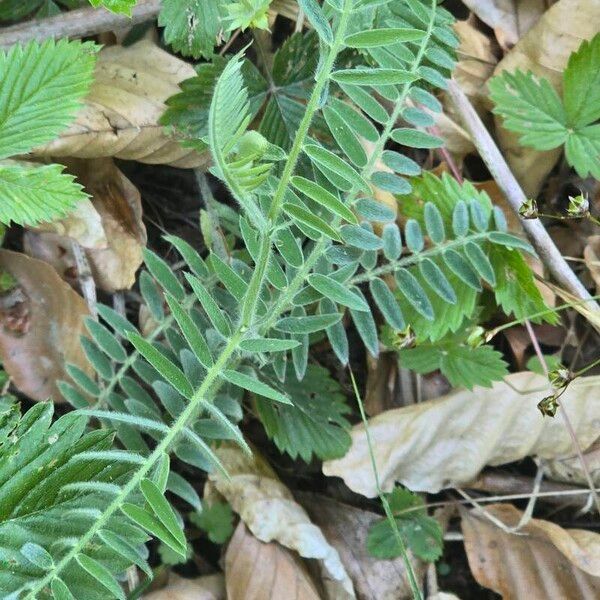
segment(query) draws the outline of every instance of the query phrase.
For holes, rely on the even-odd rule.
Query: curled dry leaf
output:
[[[368,530],[372,523],[381,519],[380,515],[344,504],[316,494],[301,493],[296,495],[300,502],[307,510],[312,520],[321,528],[329,542],[336,548],[352,580],[357,596],[361,600],[398,600],[413,598],[403,561],[400,557],[393,560],[383,560],[372,557],[366,552],[366,541]],[[425,569],[424,563],[411,556],[411,562],[418,582],[422,579]]]
[[[534,26],[544,13],[555,0],[462,0],[480,20],[492,28],[500,45],[505,48],[513,46],[526,33]]]
[[[166,587],[143,596],[143,600],[225,600],[225,583],[223,575],[219,573],[217,574],[204,576],[194,579],[186,579],[171,573]]]
[[[79,339],[84,333],[83,320],[89,313],[86,303],[69,285],[62,280],[51,265],[12,251],[0,250],[0,271],[10,273],[17,285],[0,297],[0,361],[18,389],[34,400],[45,400],[52,398],[57,402],[62,402],[62,396],[56,386],[58,380],[69,378],[65,371],[66,362],[74,364],[93,377],[93,371],[84,354]]]
[[[572,52],[576,51],[584,40],[591,39],[598,31],[600,20],[600,2],[596,0],[560,0],[546,11],[540,19],[503,59],[496,68],[495,75],[504,71],[513,72],[518,69],[532,72],[536,75],[547,78],[555,89],[560,89],[563,71]],[[560,148],[548,151],[539,151],[519,144],[519,135],[502,128],[502,118],[496,118],[498,140],[505,156],[513,172],[529,197],[536,197],[543,182],[562,152]]]
[[[76,213],[66,218],[70,225],[63,228],[72,232],[79,230],[89,232],[91,227],[96,227],[96,237],[107,240],[104,246],[85,246],[77,236],[70,236],[86,247],[86,253],[97,286],[108,292],[130,288],[135,282],[135,273],[143,261],[142,250],[146,243],[146,231],[142,221],[142,209],[139,191],[115,165],[111,158],[90,160],[66,160],[70,172],[77,175],[79,181],[91,196],[92,208],[98,216],[99,222],[83,219],[77,223]],[[69,238],[55,233],[40,233],[26,236],[26,252],[31,255],[51,263],[67,281],[72,281],[75,267]],[[52,225],[58,233],[62,227],[61,221]]]
[[[196,75],[191,65],[164,51],[147,39],[128,47],[116,46],[103,49],[99,55],[91,89],[73,124],[54,141],[41,147],[34,149],[33,154],[39,156],[90,158],[113,157],[155,164],[159,163],[186,168],[202,168],[208,165],[208,153],[199,154],[189,148],[185,149],[158,122],[165,109],[165,101],[180,91],[178,83]]]
[[[509,533],[496,525],[478,511],[462,511],[462,528],[469,565],[476,580],[482,585],[492,589],[508,600],[526,598],[530,600],[546,600],[550,598],[597,599],[600,595],[600,535],[588,531],[573,529],[567,530],[547,521],[533,519],[517,533]],[[486,511],[509,527],[516,526],[523,514],[511,505],[498,504],[484,507]]]
[[[219,471],[215,471],[209,475],[209,479],[255,536],[262,542],[276,541],[287,548],[294,550],[302,557],[319,559],[331,579],[340,584],[350,596],[354,597],[352,584],[336,550],[328,543],[320,529],[311,522],[306,512],[294,499],[291,493],[281,482],[266,461],[254,449],[251,457],[233,444],[222,444],[215,451],[228,473],[228,479]]]
[[[529,372],[514,373],[491,388],[476,388],[472,391],[460,390],[438,399],[382,413],[368,422],[382,488],[389,492],[397,480],[413,491],[437,492],[443,488],[467,483],[477,475],[485,465],[497,465],[512,462],[531,455],[549,459],[572,454],[572,442],[561,419],[543,418],[536,405],[547,392],[547,379]],[[600,436],[600,404],[596,401],[600,388],[600,376],[577,378],[567,389],[559,402],[567,406],[579,442],[584,450]],[[323,463],[323,471],[327,476],[340,476],[349,488],[368,497],[377,495],[364,427],[361,423],[352,429],[352,445],[344,457]]]
[[[297,555],[275,542],[263,543],[251,534],[241,520],[228,546],[225,558],[225,571],[227,600],[287,600],[291,598],[298,600],[320,600],[320,595],[306,568]]]

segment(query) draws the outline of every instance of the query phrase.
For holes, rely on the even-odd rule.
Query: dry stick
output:
[[[474,144],[494,179],[517,215],[520,207],[527,198],[505,161],[495,143],[468,99],[457,83],[451,80],[448,84],[448,94],[462,119],[464,125],[471,137]],[[589,301],[589,307],[595,311],[600,311],[600,306],[592,300],[589,293],[568,265],[541,222],[537,220],[527,220],[521,219],[521,223],[530,241],[544,264],[557,282],[564,288],[578,298]]]
[[[132,10],[132,16],[117,15],[104,9],[84,8],[67,12],[48,18],[29,21],[12,26],[0,29],[0,47],[5,47],[34,40],[40,41],[52,38],[73,37],[82,37],[129,26],[155,18],[161,7],[161,0],[140,0]]]
[[[85,251],[76,240],[71,240],[71,248],[76,263],[78,278],[83,296],[93,317],[97,319],[97,299],[95,282],[91,272],[91,268],[86,256]]]

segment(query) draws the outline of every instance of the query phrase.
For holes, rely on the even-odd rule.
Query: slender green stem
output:
[[[415,600],[422,600],[422,596],[421,591],[417,583],[413,568],[408,555],[407,549],[388,501],[381,487],[378,470],[373,449],[373,445],[363,403],[352,369],[349,366],[349,372],[362,421],[364,426],[368,449],[377,492],[399,548],[406,569],[409,582]]]

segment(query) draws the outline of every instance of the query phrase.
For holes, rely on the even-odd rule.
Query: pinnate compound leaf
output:
[[[345,38],[344,42],[347,46],[355,48],[367,48],[383,46],[400,42],[419,41],[425,36],[424,32],[418,29],[402,28],[385,28],[381,29],[374,29],[361,31],[350,35]]]
[[[4,100],[0,109],[0,158],[26,153],[33,147],[49,142],[59,134],[72,120],[91,84],[97,48],[93,43],[70,42],[66,40],[55,42],[50,40],[43,43],[31,42],[24,46],[15,45],[7,52],[0,53],[0,95]]]
[[[396,480],[414,491],[436,492],[446,487],[470,482],[487,465],[496,465],[513,462],[529,456],[551,459],[572,453],[570,436],[560,421],[542,417],[537,407],[547,383],[544,377],[527,372],[508,375],[506,382],[497,382],[490,388],[476,388],[472,391],[463,390],[409,407],[387,411],[370,420],[369,429],[373,442],[374,454],[379,473],[383,473],[381,484],[384,491],[392,489]],[[353,445],[343,458],[324,463],[323,471],[326,475],[342,477],[350,489],[369,497],[376,496],[364,426],[356,425],[352,431]],[[595,400],[600,378],[595,376],[578,378],[567,389],[561,399],[569,408],[574,420],[577,438],[584,450],[597,439],[597,429],[592,422],[600,412]],[[493,429],[495,436],[488,435]]]
[[[321,8],[317,0],[298,0],[299,5],[308,20],[317,32],[320,38],[327,44],[331,45],[333,41],[333,34],[330,25]]]

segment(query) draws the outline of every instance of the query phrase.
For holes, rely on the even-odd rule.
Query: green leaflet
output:
[[[532,74],[519,71],[511,74],[503,73],[490,81],[490,94],[496,105],[494,111],[503,117],[505,127],[520,134],[520,143],[541,150],[548,150],[564,145],[567,160],[583,178],[589,174],[600,179],[600,127],[596,122],[600,116],[600,80],[598,73],[600,66],[600,33],[591,40],[583,42],[577,51],[572,54],[563,75],[563,96],[562,100],[547,79],[536,79]]]
[[[303,381],[298,381],[294,376],[292,366],[288,364],[284,384],[279,384],[290,398],[292,404],[288,406],[273,403],[257,398],[256,403],[259,417],[267,433],[281,452],[285,452],[293,458],[301,457],[305,462],[309,462],[314,454],[320,459],[324,460],[343,456],[350,444],[349,423],[344,416],[350,412],[339,384],[321,366],[309,365]],[[268,368],[261,371],[261,376],[272,385],[276,385],[277,378],[272,369]]]
[[[137,1],[138,0],[89,0],[91,5],[96,8],[101,6],[115,13],[124,15],[131,16],[131,12]]]

